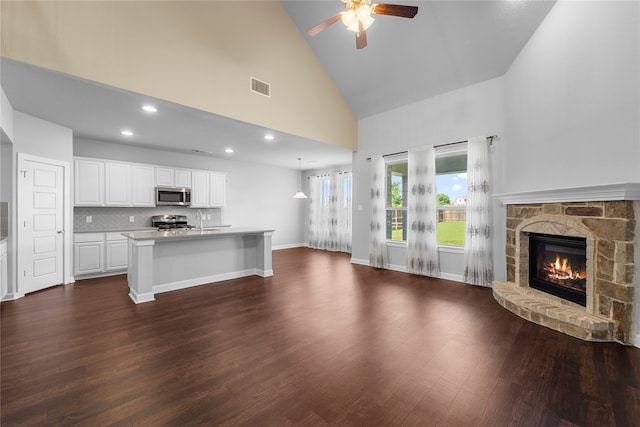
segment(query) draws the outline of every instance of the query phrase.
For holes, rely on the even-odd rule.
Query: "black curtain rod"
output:
[[[464,141],[460,141],[442,144],[433,146],[435,148],[449,146],[459,144],[466,143],[469,141],[467,140],[462,140]],[[409,152],[406,150],[404,151],[386,154],[382,155],[382,157],[388,157],[401,154],[405,154]],[[496,135],[493,135],[486,137],[490,142],[490,146],[491,145],[493,144],[493,140],[498,138],[498,136]],[[368,161],[372,159],[369,157],[365,159]]]

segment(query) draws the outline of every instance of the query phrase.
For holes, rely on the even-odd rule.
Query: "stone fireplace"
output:
[[[636,260],[638,203],[630,200],[604,201],[534,203],[507,203],[506,220],[506,256],[507,282],[494,282],[493,291],[495,299],[503,306],[523,318],[584,340],[595,341],[614,341],[626,344],[634,344],[635,324],[637,268]],[[577,292],[583,290],[584,297],[568,298],[560,292],[554,292],[532,283],[537,275],[542,275],[543,281],[573,289]],[[542,245],[556,255],[544,255],[548,258],[543,261],[531,259],[532,239],[542,238]],[[562,269],[562,264],[584,264],[572,267],[581,273],[560,273],[555,269]],[[562,241],[567,243],[565,250]]]

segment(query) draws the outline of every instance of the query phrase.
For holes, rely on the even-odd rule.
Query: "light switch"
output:
[[[363,205],[362,204],[358,204],[357,206],[357,210],[360,211],[364,210],[363,209]]]
[[[129,216],[129,222],[133,223],[135,221],[135,217],[133,216]]]
[[[209,214],[207,214],[207,220],[211,220],[211,215]]]
[[[92,216],[86,216],[86,223],[92,223]]]

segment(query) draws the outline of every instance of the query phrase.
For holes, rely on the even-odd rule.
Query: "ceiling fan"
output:
[[[341,0],[345,5],[346,10],[337,14],[332,17],[327,19],[306,31],[309,36],[314,36],[341,19],[348,30],[356,32],[356,45],[357,49],[361,49],[367,46],[366,33],[366,29],[372,24],[375,19],[371,16],[372,13],[377,14],[394,16],[406,18],[412,18],[418,13],[418,6],[411,6],[379,3],[371,5],[371,0]]]

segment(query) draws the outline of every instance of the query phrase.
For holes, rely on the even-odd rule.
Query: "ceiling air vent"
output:
[[[270,84],[266,82],[261,81],[253,77],[250,77],[250,89],[252,92],[260,94],[265,96],[270,97]]]

